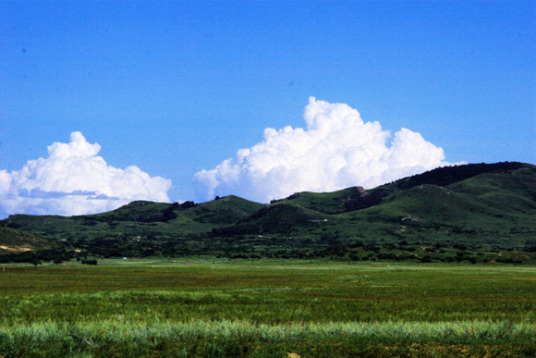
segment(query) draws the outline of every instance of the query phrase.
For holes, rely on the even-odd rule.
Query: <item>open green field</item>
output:
[[[62,264],[41,266],[6,264],[0,270],[0,357],[120,356],[145,357],[235,357],[239,356],[264,357],[402,356],[413,357],[489,357],[536,356],[536,266],[491,265],[355,263],[320,260],[315,261],[271,260],[241,261],[198,259],[186,260],[135,260],[100,260],[98,266],[83,266],[74,261]]]

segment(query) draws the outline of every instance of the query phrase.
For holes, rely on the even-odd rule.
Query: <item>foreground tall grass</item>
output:
[[[326,261],[311,262],[289,261],[244,262],[232,263],[224,261],[170,262],[162,261],[112,262],[96,267],[82,267],[74,265],[34,267],[12,265],[0,273],[0,357],[74,356],[96,357],[121,356],[139,357],[180,356],[221,357],[256,356],[265,357],[402,356],[417,357],[486,356],[491,357],[536,356],[536,267],[496,266],[396,265],[384,263],[352,265]]]
[[[388,355],[397,354],[439,356],[449,356],[461,354],[505,356],[534,356],[536,352],[536,325],[524,323],[514,324],[503,322],[446,322],[440,323],[418,322],[348,323],[323,323],[270,325],[241,321],[217,321],[213,322],[197,321],[183,323],[163,322],[148,324],[105,321],[74,324],[40,323],[19,326],[9,329],[0,329],[0,350],[6,357],[29,356],[141,356],[146,354],[153,356],[269,356],[290,354],[311,356]]]

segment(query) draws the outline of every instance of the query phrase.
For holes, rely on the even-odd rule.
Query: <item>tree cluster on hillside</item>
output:
[[[416,175],[393,182],[399,189],[409,189],[420,185],[427,184],[442,186],[446,186],[481,174],[492,173],[505,173],[522,168],[525,164],[518,162],[499,162],[501,163],[489,164],[482,163],[478,164],[470,164],[436,168],[421,174]]]

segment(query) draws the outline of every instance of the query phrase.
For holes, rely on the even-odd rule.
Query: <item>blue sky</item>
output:
[[[403,127],[420,134],[425,141],[443,149],[445,155],[434,163],[518,161],[536,163],[536,90],[536,3],[532,1],[436,1],[430,2],[368,1],[214,2],[195,1],[1,1],[0,8],[0,167],[11,186],[4,185],[4,198],[16,190],[62,192],[80,190],[102,195],[98,189],[47,186],[24,187],[21,180],[14,188],[14,172],[20,172],[29,160],[48,157],[52,143],[69,143],[72,132],[80,132],[89,144],[99,143],[101,156],[109,167],[123,169],[134,165],[149,176],[170,180],[172,186],[160,185],[171,201],[204,200],[210,196],[246,186],[241,179],[230,185],[207,185],[211,179],[224,183],[226,172],[217,169],[225,159],[233,158],[232,168],[252,175],[236,155],[240,148],[266,148],[265,128],[307,128],[302,115],[308,103],[319,111],[328,110],[309,101],[310,95],[329,104],[344,104],[358,111],[364,123],[378,121],[392,136]],[[10,209],[3,205],[3,215],[27,209]],[[201,170],[213,173],[199,179]],[[325,188],[305,185],[304,190]],[[38,213],[54,213],[53,207]]]

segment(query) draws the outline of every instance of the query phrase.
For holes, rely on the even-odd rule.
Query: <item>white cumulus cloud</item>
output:
[[[39,214],[76,215],[112,210],[133,200],[146,200],[164,202],[170,202],[167,193],[171,186],[171,181],[160,177],[152,177],[135,166],[130,166],[125,169],[116,168],[108,165],[102,157],[98,155],[101,145],[88,143],[81,132],[72,132],[69,143],[54,143],[48,147],[48,157],[28,161],[21,170],[9,172],[0,169],[0,206],[6,214],[24,213]]]
[[[403,177],[420,173],[446,164],[443,149],[428,142],[418,133],[404,128],[392,135],[377,122],[364,122],[361,118],[359,112],[346,104],[338,103],[331,104],[311,97],[304,111],[305,129],[288,127],[277,130],[268,127],[264,132],[264,140],[250,148],[238,150],[236,157],[227,159],[213,169],[201,171],[195,174],[194,181],[198,194],[208,199],[218,195],[234,194],[256,201],[264,202],[285,197],[299,191],[327,192],[358,185],[371,188]]]

